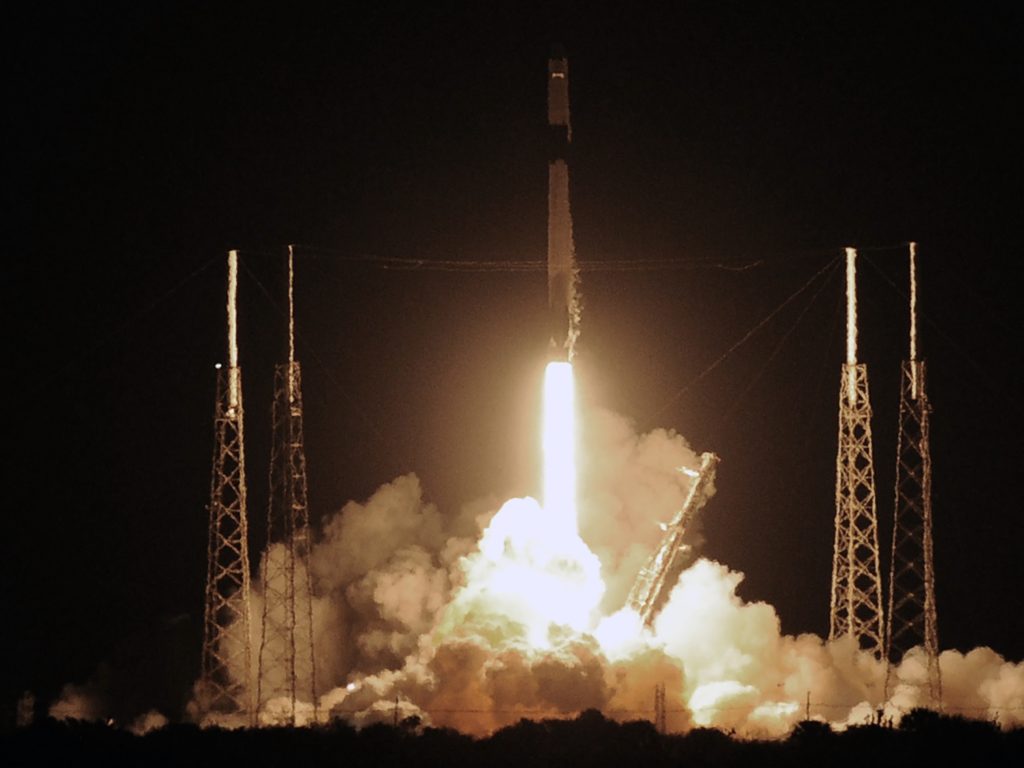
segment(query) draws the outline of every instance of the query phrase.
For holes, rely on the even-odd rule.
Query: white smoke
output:
[[[669,521],[683,503],[692,480],[678,469],[699,467],[699,458],[683,438],[672,430],[658,429],[640,436],[627,418],[605,410],[594,410],[584,419],[582,443],[586,446],[580,461],[580,534],[601,561],[602,573],[607,589],[602,608],[608,613],[622,606],[637,574],[664,535],[658,523]]]
[[[636,615],[621,609],[634,577],[662,536],[658,523],[668,520],[683,502],[691,480],[678,469],[697,467],[699,458],[680,435],[663,429],[639,435],[627,419],[607,412],[588,413],[581,442],[578,539],[556,545],[546,538],[543,510],[533,500],[479,501],[447,515],[425,500],[420,480],[412,474],[395,478],[362,503],[350,502],[327,520],[310,559],[315,597],[313,606],[320,713],[362,724],[416,719],[481,735],[525,717],[571,716],[594,707],[617,719],[653,718],[654,687],[664,685],[668,728],[679,731],[699,724],[759,737],[779,737],[807,717],[839,726],[897,717],[929,701],[921,654],[912,651],[895,672],[892,695],[885,701],[885,666],[845,638],[829,643],[814,635],[784,636],[774,607],[762,602],[745,602],[735,593],[744,576],[719,563],[700,558],[682,573],[651,632],[641,631]],[[987,648],[963,654],[948,650],[941,655],[943,706],[950,713],[997,720],[1004,728],[1024,723],[1024,665],[1008,662]],[[270,701],[260,717],[269,722],[286,713],[287,702]],[[298,721],[312,717],[312,702],[303,702]],[[721,514],[712,501],[705,514]]]
[[[311,564],[317,597],[314,610],[318,672],[333,687],[353,674],[373,673],[400,665],[406,657],[417,649],[420,637],[427,633],[450,595],[452,562],[473,548],[481,530],[479,521],[490,517],[485,503],[470,504],[452,518],[443,517],[435,505],[424,502],[420,480],[410,473],[382,486],[364,505],[352,501],[325,523],[322,540],[312,551]]]
[[[168,724],[168,718],[161,713],[155,710],[150,710],[141,714],[129,725],[128,730],[136,735],[143,735],[152,731],[166,727]]]
[[[59,720],[73,720],[96,721],[105,719],[106,708],[101,696],[91,686],[68,683],[62,689],[57,700],[51,704],[48,710],[49,717]]]

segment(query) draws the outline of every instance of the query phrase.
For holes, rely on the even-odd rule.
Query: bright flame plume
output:
[[[314,626],[325,639],[322,667],[331,689],[320,697],[318,712],[362,725],[415,715],[428,724],[484,735],[528,717],[570,717],[590,707],[630,719],[649,711],[653,691],[663,689],[670,732],[710,725],[753,737],[782,737],[805,716],[841,727],[901,714],[929,702],[921,653],[912,651],[896,671],[895,695],[884,701],[886,666],[846,637],[829,643],[812,635],[783,636],[775,609],[763,602],[747,603],[736,594],[743,575],[701,557],[680,574],[652,627],[647,628],[629,607],[618,609],[660,534],[657,524],[684,505],[698,458],[680,435],[666,429],[639,436],[624,417],[588,411],[583,458],[572,365],[558,360],[545,371],[542,415],[543,501],[514,497],[499,507],[468,505],[456,516],[446,515],[424,499],[419,479],[410,474],[385,485],[364,503],[351,502],[325,523],[323,538],[312,548],[310,564],[320,591],[314,603]],[[944,702],[952,710],[997,717],[1004,727],[1020,724],[1024,669],[983,647],[964,655],[949,650],[941,656]],[[79,716],[81,689],[71,686],[62,695],[63,716]],[[312,705],[303,702],[302,718],[310,717]]]
[[[542,437],[543,461],[543,506],[552,526],[561,534],[577,532],[577,478],[575,454],[576,445],[575,386],[572,363],[555,361],[548,364],[545,374]]]
[[[451,638],[468,627],[485,623],[496,633],[495,640],[499,646],[517,638],[527,644],[519,647],[526,653],[553,647],[568,628],[578,634],[592,629],[605,588],[600,572],[600,561],[579,536],[577,516],[576,429],[573,369],[568,362],[551,362],[545,373],[542,438],[544,464],[543,505],[531,498],[513,499],[506,502],[490,521],[479,542],[477,551],[461,559],[464,582],[449,606],[439,628],[441,637]]]

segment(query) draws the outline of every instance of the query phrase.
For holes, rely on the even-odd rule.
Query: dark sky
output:
[[[429,497],[448,510],[479,495],[534,492],[537,388],[545,353],[546,288],[543,272],[407,272],[345,262],[348,257],[527,261],[543,259],[546,245],[545,76],[549,45],[560,40],[569,53],[573,126],[572,203],[579,261],[686,260],[686,269],[583,273],[584,321],[578,366],[585,400],[635,418],[638,428],[671,427],[722,458],[717,495],[708,510],[706,553],[747,574],[741,594],[776,605],[785,631],[827,633],[839,368],[843,357],[840,274],[802,294],[709,372],[713,363],[848,245],[861,246],[861,357],[871,373],[882,549],[891,527],[899,363],[906,350],[906,241],[920,242],[922,345],[931,377],[939,625],[943,648],[988,645],[1018,661],[1024,654],[1019,477],[1024,426],[1018,285],[1022,191],[1019,108],[1024,26],[1016,3],[752,4],[672,3],[667,11],[526,10],[521,4],[433,4],[420,10],[340,3],[319,14],[148,3],[60,4],[8,16],[7,27],[9,253],[8,301],[16,345],[8,364],[10,437],[7,580],[14,587],[4,701],[29,687],[48,697],[65,681],[87,679],[100,661],[162,678],[164,695],[198,670],[215,363],[224,358],[224,253],[242,251],[241,326],[254,539],[262,530],[272,366],[283,355],[283,246],[300,243],[298,300],[313,518],[318,520],[403,472],[419,472]]]

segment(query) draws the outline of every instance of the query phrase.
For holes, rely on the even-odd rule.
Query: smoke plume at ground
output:
[[[415,716],[423,722],[481,735],[525,717],[570,716],[591,707],[619,720],[653,719],[655,686],[664,685],[669,730],[709,725],[745,735],[781,736],[807,716],[839,726],[893,717],[929,702],[922,658],[912,651],[899,666],[888,702],[885,695],[885,666],[845,638],[829,643],[812,634],[783,635],[775,608],[763,602],[746,603],[735,593],[744,576],[721,563],[699,558],[683,572],[651,631],[641,631],[638,617],[622,607],[636,574],[663,534],[659,526],[681,506],[691,481],[679,468],[697,468],[698,456],[680,435],[665,429],[639,435],[628,419],[606,411],[588,412],[581,437],[578,538],[553,542],[544,527],[544,509],[533,499],[481,500],[445,514],[427,500],[420,480],[413,473],[391,480],[363,502],[351,502],[326,519],[310,558],[319,711],[360,724]],[[986,647],[965,654],[948,650],[941,655],[943,706],[950,713],[997,720],[1005,727],[1024,725],[1024,664],[1008,662]],[[69,686],[49,711],[57,717],[104,718],[104,696],[92,688]],[[255,579],[253,616],[258,616],[263,585]],[[264,721],[288,714],[278,702],[265,713]],[[139,718],[139,729],[161,722],[153,713]],[[702,514],[729,514],[710,501]],[[302,704],[300,722],[312,715],[312,702]]]
[[[843,639],[829,644],[814,635],[783,636],[775,609],[764,603],[745,603],[735,594],[743,575],[703,558],[684,571],[650,634],[642,635],[634,618],[620,610],[636,574],[663,534],[659,527],[682,503],[691,480],[679,468],[698,466],[698,457],[681,436],[667,429],[638,435],[627,418],[602,411],[588,413],[581,442],[579,540],[553,552],[545,538],[542,507],[528,498],[497,506],[492,500],[471,504],[449,518],[424,499],[419,479],[409,474],[388,483],[363,504],[351,503],[328,521],[312,559],[317,594],[316,625],[322,708],[359,723],[416,715],[427,722],[482,734],[526,716],[568,716],[591,706],[621,719],[652,718],[655,685],[665,685],[669,728],[707,725],[756,735],[781,735],[807,716],[840,725],[893,715],[929,703],[919,657],[911,653],[898,670],[890,704],[885,703],[885,666]],[[963,655],[949,650],[941,658],[946,708],[1019,724],[1024,669],[985,648]],[[556,593],[565,579],[578,599],[563,596],[548,613],[536,595]],[[716,514],[713,500],[704,514]],[[512,584],[500,583],[507,571]]]

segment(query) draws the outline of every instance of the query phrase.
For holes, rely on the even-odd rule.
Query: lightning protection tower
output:
[[[886,682],[886,697],[895,681],[893,665],[899,662],[907,651],[916,646],[921,647],[926,657],[927,690],[932,706],[941,707],[941,677],[938,660],[938,640],[933,561],[931,487],[931,462],[929,438],[930,403],[926,391],[925,361],[917,359],[917,286],[916,243],[910,243],[910,336],[909,359],[902,361],[893,534],[890,567],[885,645],[888,668]]]
[[[847,358],[842,368],[839,401],[838,443],[836,477],[835,531],[830,613],[830,640],[849,634],[855,638],[859,646],[881,658],[883,654],[883,620],[871,427],[871,412],[866,365],[857,362],[856,292],[856,250],[847,247]]]
[[[275,368],[275,395],[272,409],[273,435],[267,520],[268,542],[262,561],[263,603],[257,683],[257,700],[261,711],[268,700],[283,698],[287,701],[286,718],[291,725],[296,725],[296,704],[301,701],[313,704],[313,720],[317,718],[311,579],[309,560],[311,542],[308,506],[300,364],[295,358],[294,291],[294,250],[288,246],[288,301],[289,315],[288,362]]]
[[[229,364],[226,372],[219,365],[214,422],[215,443],[209,510],[208,566],[205,599],[204,635],[199,695],[200,708],[203,714],[215,717],[246,717],[251,724],[254,713],[251,697],[250,596],[242,388],[238,361],[236,300],[237,296],[238,254],[233,250],[228,253],[227,311]]]
[[[664,683],[657,683],[655,689],[655,700],[654,704],[655,714],[655,727],[658,733],[664,735],[667,731],[666,700],[666,691]]]

